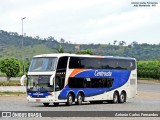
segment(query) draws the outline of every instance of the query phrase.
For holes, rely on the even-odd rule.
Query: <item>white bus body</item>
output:
[[[121,57],[105,56],[79,55],[73,54],[44,54],[42,55],[38,55],[33,57],[29,70],[26,76],[27,78],[27,98],[28,102],[39,103],[43,103],[44,105],[48,105],[51,103],[57,105],[62,102],[68,105],[72,105],[73,101],[74,102],[81,105],[83,101],[88,101],[91,103],[100,103],[104,101],[115,103],[122,103],[126,102],[126,99],[135,97],[137,90],[137,76],[136,59],[132,58]],[[22,76],[21,82],[23,85],[24,76]]]

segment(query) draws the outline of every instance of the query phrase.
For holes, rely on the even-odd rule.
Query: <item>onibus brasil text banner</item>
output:
[[[40,117],[160,117],[160,111],[0,111],[0,117],[5,118],[30,118],[35,117],[33,118],[37,117],[39,118]]]

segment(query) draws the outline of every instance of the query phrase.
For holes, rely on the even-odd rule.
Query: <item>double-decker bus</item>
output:
[[[28,102],[39,103],[43,103],[46,107],[50,104],[58,105],[60,103],[66,103],[66,105],[72,105],[74,102],[79,105],[83,102],[87,101],[91,103],[101,103],[105,101],[112,103],[123,103],[127,101],[125,99],[135,97],[137,90],[137,76],[136,59],[134,58],[107,56],[80,55],[72,54],[62,53],[60,54],[47,54],[37,55],[32,58],[31,64],[29,70],[27,74],[21,77],[21,84],[24,85],[24,80],[26,76],[27,80],[26,89],[27,94],[27,98]]]

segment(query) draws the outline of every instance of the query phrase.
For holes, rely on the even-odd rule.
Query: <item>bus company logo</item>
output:
[[[96,70],[94,74],[94,76],[102,76],[100,77],[107,76],[112,76],[112,72],[108,71],[110,72],[100,71]]]
[[[43,94],[44,93],[37,92],[35,93],[33,93],[33,95],[42,96]]]

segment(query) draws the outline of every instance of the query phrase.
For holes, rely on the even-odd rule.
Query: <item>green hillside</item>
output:
[[[20,60],[22,59],[22,56],[24,53],[25,59],[29,59],[33,56],[39,54],[53,53],[55,50],[52,49],[47,47],[46,45],[40,44],[38,45],[28,46],[24,47],[23,51],[22,48],[20,48],[13,46],[6,47],[2,52],[1,50],[0,56],[3,58],[16,58]]]
[[[138,60],[150,60],[159,59],[160,57],[160,44],[155,45],[145,43],[141,44],[138,44],[138,42],[134,41],[129,45],[126,45],[125,41],[114,41],[114,43],[106,44],[85,44],[79,45],[73,44],[70,42],[66,41],[63,39],[59,40],[59,42],[52,37],[51,36],[47,38],[42,39],[38,36],[33,38],[34,37],[25,36],[24,39],[24,47],[22,50],[21,44],[22,36],[17,33],[13,32],[8,32],[1,30],[0,31],[0,59],[5,58],[14,57],[20,60],[22,59],[22,55],[23,53],[26,61],[30,60],[32,56],[39,54],[49,53],[53,53],[57,52],[55,48],[58,48],[60,44],[63,46],[65,52],[75,53],[79,50],[84,50],[88,49],[92,50],[93,54],[97,55],[114,56],[134,57]],[[96,40],[99,41],[101,40]]]

